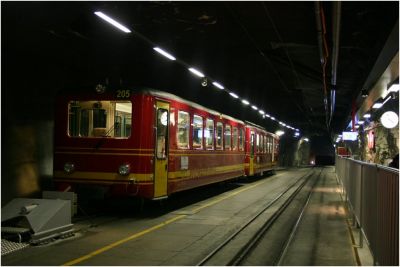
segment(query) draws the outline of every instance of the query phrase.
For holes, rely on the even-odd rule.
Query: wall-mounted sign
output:
[[[387,111],[381,116],[380,120],[382,124],[385,128],[389,128],[390,129],[395,127],[398,125],[399,119],[398,115],[395,112],[391,111]]]
[[[345,140],[349,141],[353,141],[357,140],[358,134],[358,132],[343,132],[342,135],[342,140],[347,141]]]

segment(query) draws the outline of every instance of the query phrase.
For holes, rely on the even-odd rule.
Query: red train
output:
[[[61,94],[57,100],[55,135],[54,180],[59,190],[72,189],[78,184],[88,184],[105,186],[110,194],[129,195],[150,199],[160,199],[166,197],[172,193],[241,176],[250,176],[272,170],[277,163],[279,140],[277,136],[254,124],[235,119],[165,92],[150,90],[118,90],[114,92],[96,92]]]

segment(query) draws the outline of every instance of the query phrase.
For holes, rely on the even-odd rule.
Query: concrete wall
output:
[[[21,125],[12,124],[3,129],[2,138],[2,151],[7,153],[2,153],[1,188],[1,205],[3,206],[16,197],[40,197],[42,189],[52,189],[51,179],[53,168],[53,122],[47,121],[33,122],[27,124]]]
[[[282,136],[280,142],[280,146],[279,165],[282,166],[289,166],[287,167],[295,166],[308,165],[310,157],[310,143],[306,142],[302,139],[299,139],[286,136]]]

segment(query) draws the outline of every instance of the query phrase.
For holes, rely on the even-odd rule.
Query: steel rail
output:
[[[268,209],[274,204],[300,181],[304,179],[305,179],[306,182],[314,173],[313,169],[312,171],[302,176],[289,186],[283,191],[279,194],[262,209],[246,222],[245,224],[232,234],[219,245],[199,262],[195,265],[198,266],[202,266],[208,261],[219,251],[224,247],[241,232],[249,225],[253,222]],[[302,185],[299,186],[302,187]]]
[[[312,176],[313,178],[313,173],[307,177],[302,183],[289,197],[283,204],[268,220],[257,232],[249,242],[243,246],[241,250],[232,258],[228,265],[235,266],[239,265],[245,258],[249,253],[261,239],[269,229],[286,209],[300,191],[307,183]]]
[[[305,211],[308,206],[309,202],[314,191],[313,190],[315,186],[317,183],[318,179],[316,179],[309,193],[306,201],[302,208],[302,209],[297,220],[295,224],[292,228],[289,238],[286,241],[283,249],[280,254],[278,260],[274,262],[276,263],[273,265],[280,266],[281,266],[282,261],[286,255],[288,248],[290,245],[293,239],[295,234],[297,233],[298,227],[303,217]],[[321,170],[321,173],[318,175],[320,176],[322,172]]]

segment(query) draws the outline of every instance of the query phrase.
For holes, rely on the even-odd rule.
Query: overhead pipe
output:
[[[333,2],[333,23],[332,28],[333,32],[333,36],[332,59],[332,68],[331,83],[332,87],[331,92],[331,101],[329,125],[330,125],[333,115],[335,109],[336,93],[337,70],[338,61],[339,53],[340,28],[341,18],[341,2],[339,1],[335,1],[337,2]]]
[[[314,5],[315,11],[316,23],[317,27],[318,45],[320,57],[320,61],[322,68],[323,79],[324,101],[325,113],[326,125],[329,130],[329,119],[328,98],[327,94],[326,75],[326,69],[327,59],[329,54],[325,37],[326,31],[324,14],[320,2],[316,1]]]

